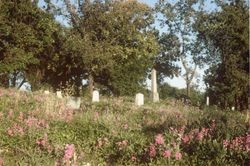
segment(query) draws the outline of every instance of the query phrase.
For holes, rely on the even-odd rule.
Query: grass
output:
[[[93,104],[87,99],[83,98],[81,109],[75,110],[66,107],[64,99],[57,99],[54,94],[46,95],[40,92],[31,93],[18,91],[14,89],[0,89],[0,164],[9,165],[104,165],[223,165],[247,165],[250,161],[250,148],[249,121],[246,117],[249,112],[242,113],[234,111],[225,111],[208,108],[201,110],[197,107],[187,106],[173,99],[164,100],[159,103],[153,103],[147,102],[144,106],[138,107],[134,105],[133,98],[124,97],[116,98],[108,98],[102,97],[101,102]],[[165,151],[171,151],[171,156],[167,157],[163,155]],[[157,138],[163,139],[163,143],[157,143]],[[181,158],[176,158],[177,153],[181,153]],[[73,145],[70,150],[67,145]],[[226,145],[226,141],[230,142]]]

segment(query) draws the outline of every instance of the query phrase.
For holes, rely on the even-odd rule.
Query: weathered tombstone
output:
[[[206,97],[206,105],[209,106],[209,97]]]
[[[62,95],[61,91],[56,91],[56,94],[57,98],[63,99],[61,98],[63,98]]]
[[[158,102],[159,100],[159,95],[157,91],[157,78],[156,71],[153,67],[151,75],[151,91],[152,95],[151,93],[153,101],[154,102]]]
[[[144,105],[144,95],[142,93],[138,93],[137,95],[136,93],[135,104],[138,106]]]
[[[48,95],[50,93],[47,89],[46,91],[45,89],[44,94]]]
[[[93,92],[92,98],[92,102],[99,102],[99,91],[95,90]]]
[[[71,96],[67,98],[67,102],[66,106],[73,109],[79,109],[80,107],[81,102],[81,98],[79,97],[73,97]]]

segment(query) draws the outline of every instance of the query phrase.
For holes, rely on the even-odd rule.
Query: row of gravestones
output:
[[[151,76],[152,83],[151,81],[151,86],[152,96],[153,102],[158,102],[159,100],[159,95],[157,91],[157,76],[156,71],[153,67],[152,71]],[[68,106],[75,109],[79,109],[80,107],[81,101],[80,97],[67,97],[67,106]],[[137,93],[135,99],[135,105],[140,106],[144,105],[144,95],[141,93]],[[94,92],[93,90],[92,101],[93,102],[99,102],[99,92],[95,90]],[[61,91],[57,91],[56,94],[57,97],[59,98],[63,98],[62,95]],[[46,91],[43,93],[48,94],[49,94],[49,91]]]
[[[159,100],[159,95],[157,91],[157,76],[156,71],[153,67],[151,74],[151,86],[152,98],[153,102],[158,102]],[[67,97],[67,106],[68,106],[75,109],[79,109],[80,107],[81,101],[80,97]],[[135,105],[140,106],[144,105],[144,95],[141,93],[137,93],[135,99]],[[92,101],[93,102],[99,102],[99,93],[96,89],[94,92],[93,90]],[[61,91],[57,91],[56,94],[57,97],[59,98],[63,98],[62,95]],[[209,105],[209,99],[207,96],[207,99],[206,104]],[[45,91],[45,93],[49,94],[49,91]]]
[[[79,109],[80,107],[81,102],[81,98],[79,97],[68,96],[67,98],[66,96],[66,105],[71,108],[74,109]],[[138,93],[137,95],[136,93],[135,101],[135,105],[140,106],[144,105],[144,95],[142,93]],[[99,91],[95,90],[94,92],[93,90],[92,101],[93,102],[98,102],[100,101],[99,96]],[[63,98],[62,93],[61,91],[56,91],[56,94],[57,98],[61,99]],[[46,94],[50,94],[51,93],[47,90],[43,92]]]
[[[66,96],[67,102],[67,104],[66,105],[71,108],[75,109],[79,109],[80,107],[81,102],[81,98],[79,97],[68,96],[67,98]],[[142,93],[138,93],[137,95],[136,93],[135,100],[135,105],[140,106],[144,105],[144,95]],[[100,101],[99,96],[99,91],[95,90],[94,92],[93,90],[92,101],[93,102],[98,102]],[[57,98],[61,99],[63,98],[62,93],[61,91],[57,91],[56,94]],[[207,97],[206,100],[206,105],[209,106],[209,97]],[[45,94],[49,94],[49,91],[44,91]]]

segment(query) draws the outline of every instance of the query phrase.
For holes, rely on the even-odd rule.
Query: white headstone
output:
[[[99,102],[99,91],[95,90],[93,92],[92,98],[92,102]]]
[[[206,97],[206,105],[209,106],[209,97]]]
[[[50,93],[47,89],[46,91],[45,89],[44,94],[48,95]]]
[[[138,106],[144,105],[144,95],[142,93],[138,93],[137,95],[136,93],[135,104]]]
[[[151,93],[153,101],[154,102],[158,102],[159,100],[159,95],[157,91],[157,78],[156,71],[153,67],[151,75],[151,91],[152,95]]]
[[[56,96],[61,99],[62,97],[63,99],[61,91],[56,91]]]
[[[73,109],[79,109],[80,107],[81,102],[81,98],[79,97],[69,97],[67,98],[67,102],[66,106]]]

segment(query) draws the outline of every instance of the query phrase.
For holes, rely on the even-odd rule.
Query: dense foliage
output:
[[[147,71],[152,65],[152,59],[156,54],[158,46],[156,39],[153,33],[150,29],[153,20],[152,15],[152,9],[145,5],[135,1],[97,1],[91,2],[87,1],[79,2],[78,9],[74,10],[78,7],[68,1],[64,1],[70,14],[70,22],[73,27],[71,31],[78,36],[77,41],[82,41],[79,43],[74,43],[73,47],[81,47],[81,51],[76,50],[75,55],[81,64],[76,66],[82,68],[82,74],[86,74],[88,81],[90,90],[91,92],[94,86],[98,88],[98,84],[104,86],[106,90],[116,95],[130,95],[142,88],[147,75]],[[76,6],[73,9],[72,6]]]
[[[197,28],[200,34],[200,37],[208,48],[207,55],[207,61],[211,64],[206,73],[205,81],[208,87],[207,93],[211,98],[211,103],[218,105],[222,108],[226,108],[234,106],[236,109],[243,110],[248,108],[249,82],[249,8],[245,1],[238,0],[240,1],[230,1],[227,3],[220,4],[221,10],[217,12],[213,12],[209,14],[201,14],[197,23]]]
[[[0,62],[1,84],[4,86],[8,87],[8,79],[11,79],[11,84],[14,88],[17,84],[18,77],[29,80],[29,81],[34,87],[43,76],[43,72],[46,71],[48,65],[51,59],[54,55],[52,51],[54,48],[55,42],[57,42],[54,34],[57,30],[58,26],[53,19],[51,15],[45,13],[33,3],[29,0],[22,1],[7,1],[3,0],[5,1],[1,1],[0,14],[1,12],[0,29]]]
[[[152,11],[148,6],[134,1],[129,2],[117,1],[107,1],[81,2],[78,12],[74,11],[72,6],[69,1],[65,1],[70,17],[72,27],[67,28],[58,26],[48,10],[43,10],[37,7],[36,3],[28,1],[5,1],[1,2],[1,34],[0,38],[1,44],[1,68],[0,72],[2,78],[7,78],[3,84],[8,87],[8,79],[14,77],[11,86],[16,86],[16,81],[18,76],[29,82],[34,90],[48,85],[55,89],[73,87],[78,95],[82,84],[82,78],[87,80],[92,91],[95,82],[96,89],[100,85],[109,93],[117,95],[130,95],[143,88],[147,77],[147,72],[153,64],[152,58],[156,55],[158,45],[152,30],[150,30],[150,26],[153,22]]]

